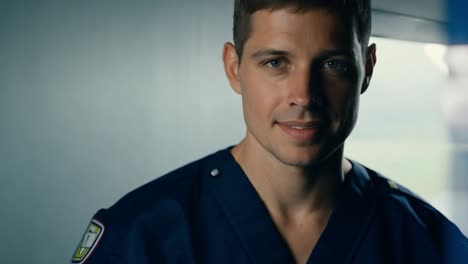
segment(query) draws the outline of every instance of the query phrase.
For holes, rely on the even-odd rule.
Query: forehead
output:
[[[245,45],[251,47],[269,45],[277,46],[284,49],[305,49],[309,50],[318,49],[347,49],[352,50],[360,48],[354,24],[351,20],[330,12],[324,9],[314,9],[298,12],[290,8],[284,8],[271,11],[269,10],[260,10],[254,13],[251,17],[251,29],[249,38]]]

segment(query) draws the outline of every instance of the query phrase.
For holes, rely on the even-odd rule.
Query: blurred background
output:
[[[0,5],[0,223],[3,228],[0,238],[1,263],[67,263],[94,213],[100,208],[108,207],[129,191],[177,167],[240,141],[245,132],[240,97],[231,90],[225,78],[221,60],[222,44],[232,39],[232,1],[145,0],[11,1],[1,0]],[[362,96],[359,122],[347,144],[346,155],[406,186],[430,202],[459,226],[467,234],[466,196],[468,164],[467,113],[466,65],[461,59],[467,51],[463,47],[464,39],[446,27],[452,23],[445,14],[445,3],[439,0],[401,1],[374,1],[374,37],[370,40],[378,45],[378,61],[370,89]]]

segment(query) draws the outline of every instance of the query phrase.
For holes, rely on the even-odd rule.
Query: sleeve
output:
[[[142,204],[137,202],[127,203],[119,203],[108,209],[101,209],[92,218],[70,261],[71,264],[121,264],[125,263],[138,264],[161,263],[195,263],[192,251],[191,236],[189,221],[186,217],[186,210],[175,200],[162,199],[144,210],[137,206]]]
[[[110,249],[111,233],[108,227],[108,222],[106,218],[106,209],[101,209],[95,214],[89,223],[84,234],[77,247],[73,254],[70,264],[80,264],[87,263],[85,264],[100,263],[100,264],[107,263],[114,263],[111,259],[112,255],[109,249]]]

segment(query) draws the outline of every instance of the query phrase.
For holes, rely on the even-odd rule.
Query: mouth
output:
[[[300,122],[294,121],[289,122],[277,122],[278,126],[291,138],[296,141],[307,142],[312,142],[316,141],[320,138],[323,133],[324,127],[324,122],[320,121]]]

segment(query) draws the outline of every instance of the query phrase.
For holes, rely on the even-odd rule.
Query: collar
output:
[[[231,146],[214,154],[205,167],[217,172],[212,174],[215,179],[210,181],[209,188],[216,198],[239,239],[245,251],[254,263],[293,263],[294,259],[287,244],[274,224],[264,203],[231,153]],[[375,201],[369,197],[370,180],[366,168],[351,160],[353,166],[350,172],[346,175],[343,187],[328,223],[310,256],[307,263],[344,263],[349,262],[371,218]]]

